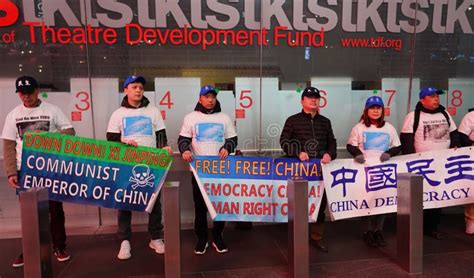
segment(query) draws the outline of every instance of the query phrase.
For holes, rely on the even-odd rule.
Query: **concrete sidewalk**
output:
[[[193,230],[182,230],[182,272],[184,277],[287,277],[287,225],[283,224],[254,226],[252,230],[235,230],[231,224],[226,228],[225,237],[230,252],[219,255],[211,246],[206,254],[198,256],[193,253],[195,238]],[[119,245],[113,232],[115,227],[90,228],[89,234],[79,235],[73,231],[69,231],[68,250],[72,256],[70,261],[65,263],[53,262],[54,277],[164,277],[164,259],[148,247],[148,234],[143,231],[145,226],[134,226],[132,245],[132,258],[127,261],[119,261],[116,257]],[[395,229],[395,215],[387,217],[385,234],[388,244],[386,248],[369,248],[360,240],[366,225],[365,219],[360,219],[332,222],[327,225],[326,239],[329,245],[329,253],[322,253],[310,246],[310,277],[408,277],[407,273],[395,263],[396,238]],[[447,210],[443,216],[441,230],[447,234],[447,239],[437,240],[424,237],[424,258],[423,277],[474,277],[474,237],[464,234],[463,216],[459,208]],[[23,277],[23,269],[12,269],[11,263],[21,251],[21,241],[17,239],[1,239],[0,244],[0,277]]]

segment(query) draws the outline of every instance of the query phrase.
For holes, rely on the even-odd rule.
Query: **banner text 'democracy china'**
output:
[[[196,156],[191,164],[192,169],[211,215],[214,220],[221,221],[282,222],[286,222],[288,213],[287,192],[287,180],[292,177],[297,177],[308,180],[308,203],[309,218],[311,222],[316,221],[318,211],[323,191],[321,166],[318,159],[305,162],[289,158],[274,159],[267,157],[241,157],[231,156],[225,160],[221,160],[217,157],[205,156]]]

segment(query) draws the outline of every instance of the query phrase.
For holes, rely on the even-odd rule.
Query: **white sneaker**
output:
[[[466,231],[465,229],[466,234],[473,235],[474,233],[474,223],[466,223]]]
[[[164,254],[165,252],[165,245],[163,239],[157,239],[155,240],[150,240],[149,246],[150,248],[155,250],[156,253],[160,254]]]
[[[120,249],[118,254],[117,257],[118,259],[122,260],[126,260],[131,258],[131,246],[129,241],[127,240],[123,240],[121,243]]]

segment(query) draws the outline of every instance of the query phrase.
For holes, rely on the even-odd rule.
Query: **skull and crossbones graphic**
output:
[[[134,183],[131,186],[134,191],[137,187],[144,187],[148,186],[153,187],[154,185],[154,178],[155,178],[154,174],[150,174],[150,169],[147,165],[141,164],[134,166],[132,170],[132,175],[129,179],[129,181]]]

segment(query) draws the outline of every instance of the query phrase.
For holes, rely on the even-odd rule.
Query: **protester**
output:
[[[30,76],[21,76],[16,81],[16,91],[22,103],[14,108],[6,117],[2,134],[4,150],[4,157],[5,167],[9,185],[13,188],[17,189],[20,187],[18,183],[18,173],[21,167],[22,141],[26,132],[57,132],[70,135],[75,135],[74,129],[68,119],[60,109],[56,106],[43,101],[39,99],[39,85],[36,79]],[[55,256],[58,261],[63,262],[69,260],[70,256],[66,249],[66,241],[65,218],[62,202],[53,201],[49,201],[50,227],[53,246]],[[16,267],[20,267],[24,266],[23,257],[21,253],[11,266]]]
[[[348,139],[347,148],[348,152],[353,156],[356,162],[362,164],[366,162],[366,159],[373,157],[379,158],[380,162],[384,162],[397,155],[401,150],[401,144],[396,129],[389,123],[384,120],[384,116],[385,110],[382,98],[378,96],[371,96],[366,101],[364,110],[359,122],[354,126]],[[385,215],[375,215],[367,217],[368,229],[363,235],[363,239],[366,244],[372,247],[384,247],[386,243],[382,233]]]
[[[445,93],[433,87],[427,87],[420,90],[419,95],[419,101],[416,106],[415,111],[410,112],[405,118],[400,137],[403,154],[407,154],[447,149],[456,147],[459,143],[456,131],[456,124],[452,118],[441,104],[439,95]],[[438,230],[441,217],[441,207],[432,209],[424,210],[423,227],[425,235],[438,239],[443,239],[445,235]]]
[[[233,122],[230,117],[221,111],[221,107],[217,97],[217,92],[214,87],[207,85],[201,88],[199,95],[199,99],[194,111],[185,116],[181,129],[178,144],[183,159],[187,162],[191,162],[194,156],[219,156],[220,159],[226,159],[230,153],[233,153],[237,145],[237,134]],[[192,175],[192,184],[195,214],[194,227],[198,239],[194,250],[194,254],[201,255],[206,252],[208,245],[207,207],[197,183],[196,178]],[[223,233],[225,221],[214,221],[212,230],[213,240],[212,244],[218,253],[224,253],[228,251],[228,248],[224,241]]]
[[[337,157],[336,147],[337,147],[330,120],[319,113],[320,98],[321,98],[319,90],[313,87],[306,87],[303,92],[301,98],[302,111],[289,117],[286,121],[280,139],[280,144],[284,152],[290,157],[298,158],[302,161],[306,161],[312,158],[321,159],[322,164],[326,164]],[[323,252],[328,252],[328,247],[323,238],[325,222],[325,212],[327,204],[326,194],[324,192],[321,202],[317,222],[310,225],[311,232],[310,233],[311,243],[319,250]]]
[[[120,108],[114,111],[109,121],[107,131],[107,140],[124,143],[134,147],[139,146],[162,148],[171,153],[171,149],[167,145],[167,139],[164,121],[158,108],[151,105],[149,100],[144,95],[144,86],[146,82],[145,78],[141,76],[131,75],[124,82],[123,87],[125,94]],[[162,213],[160,199],[159,195],[149,217],[148,226],[148,230],[150,237],[149,247],[159,254],[164,254],[165,248],[163,236]],[[132,212],[128,210],[118,210],[118,228],[117,235],[121,243],[117,259],[124,260],[131,258],[131,238],[132,234],[131,227]]]

